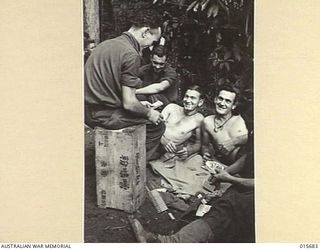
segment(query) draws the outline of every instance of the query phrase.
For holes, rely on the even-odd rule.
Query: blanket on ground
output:
[[[183,195],[194,195],[199,192],[207,194],[214,193],[213,189],[208,188],[208,179],[210,178],[210,174],[208,170],[202,168],[203,162],[203,158],[198,154],[191,155],[187,159],[183,160],[169,153],[167,153],[159,159],[150,162],[151,167],[169,184],[169,187],[173,189],[175,193]],[[219,194],[222,194],[231,185],[227,183],[221,183],[220,187]]]

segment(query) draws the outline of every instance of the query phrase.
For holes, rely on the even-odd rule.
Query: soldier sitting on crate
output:
[[[230,175],[226,170],[217,170],[217,174],[215,174],[215,178],[221,181],[232,183],[232,186],[218,199],[213,202],[211,210],[200,219],[195,220],[182,228],[174,234],[170,235],[158,235],[146,231],[137,219],[133,219],[129,218],[132,227],[138,242],[180,243],[213,242],[255,242],[254,223],[254,173],[252,147],[252,138],[250,138],[247,148],[248,153],[245,160],[239,168],[241,177],[237,177]]]
[[[240,147],[246,143],[248,136],[248,132],[243,118],[239,115],[234,115],[233,112],[236,107],[239,94],[237,90],[231,86],[225,84],[218,89],[216,97],[214,98],[215,108],[215,114],[207,117],[204,119],[202,128],[203,138],[203,144],[202,149],[204,160],[216,159],[221,162],[228,165],[233,164],[238,157],[239,159]]]
[[[143,66],[139,70],[139,76],[143,82],[142,86],[136,90],[137,97],[140,101],[144,101],[148,104],[151,105],[159,101],[163,104],[161,108],[162,109],[170,103],[175,103],[178,97],[177,76],[177,72],[166,63],[167,57],[167,52],[165,46],[159,45],[154,47],[150,55],[151,63]]]
[[[165,129],[163,122],[162,116],[158,111],[146,107],[140,103],[136,97],[136,88],[142,84],[141,79],[137,77],[141,59],[140,53],[142,49],[150,46],[159,39],[161,35],[160,20],[155,12],[151,10],[141,10],[130,20],[132,24],[131,28],[120,36],[100,43],[91,54],[86,62],[84,69],[84,75],[85,111],[86,123],[90,126],[99,126],[107,129],[116,130],[135,125],[146,123],[147,133],[146,142],[147,160],[151,159],[153,154],[159,145],[161,137]]]

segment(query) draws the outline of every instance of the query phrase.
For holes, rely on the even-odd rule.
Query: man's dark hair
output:
[[[194,90],[200,93],[200,98],[203,99],[204,97],[204,92],[202,88],[203,87],[201,87],[198,85],[191,85],[187,87],[186,91],[189,90]]]
[[[167,49],[162,45],[156,45],[151,52],[151,56],[156,55],[159,57],[167,56]]]
[[[235,93],[235,98],[234,103],[236,104],[238,102],[240,95],[240,94],[239,90],[230,84],[224,84],[220,86],[219,86],[216,93],[216,96],[218,96],[220,92],[224,90],[225,91],[226,91],[230,92]]]
[[[150,27],[151,29],[155,29],[162,26],[161,17],[157,11],[150,9],[142,9],[130,17],[130,22],[131,26],[137,28],[146,27]]]

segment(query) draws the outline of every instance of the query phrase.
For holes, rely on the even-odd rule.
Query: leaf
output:
[[[213,11],[213,9],[214,8],[210,7],[207,12],[207,16],[208,18],[212,15]]]
[[[181,9],[185,3],[185,0],[180,0],[179,3],[179,9]]]
[[[159,0],[154,0],[153,3],[154,4]]]
[[[219,6],[218,6],[214,4],[208,9],[207,15],[208,19],[210,16],[216,17],[218,13],[219,9]]]
[[[215,68],[217,66],[218,62],[218,60],[213,60],[212,64]]]
[[[224,78],[221,78],[218,80],[218,84],[219,86],[224,84],[225,82]]]
[[[227,51],[224,56],[224,58],[225,60],[230,58],[231,56],[231,52],[229,51]]]
[[[229,63],[224,63],[225,68],[229,71],[230,71],[230,67]]]
[[[197,2],[198,1],[193,1],[188,7],[186,11],[188,12],[189,11],[194,7]]]
[[[200,5],[198,2],[194,7],[193,10],[195,13],[197,11]]]
[[[205,10],[205,9],[207,6],[210,0],[204,0],[203,2],[202,0],[201,7],[201,11]]]
[[[232,51],[234,52],[234,56],[237,61],[241,61],[241,57],[242,58],[240,53],[238,53],[240,52],[236,50]]]
[[[213,10],[213,17],[216,17],[219,11],[219,6],[215,5],[213,5],[214,9]]]

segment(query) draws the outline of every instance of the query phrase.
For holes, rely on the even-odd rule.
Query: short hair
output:
[[[167,56],[167,49],[162,45],[156,45],[151,52],[151,58],[153,55],[157,55],[158,57],[162,57]]]
[[[235,93],[235,96],[234,103],[238,103],[237,102],[239,98],[240,94],[239,90],[230,84],[222,84],[224,85],[219,86],[216,93],[216,96],[218,96],[220,92],[224,90],[225,91],[232,92],[230,93]]]
[[[134,13],[135,14],[130,17],[130,22],[132,27],[136,28],[149,27],[152,29],[154,29],[158,28],[162,26],[161,17],[157,11],[150,9],[143,9],[139,11]]]
[[[204,92],[202,88],[203,87],[201,87],[198,85],[191,85],[187,87],[186,91],[187,93],[187,90],[194,90],[198,92],[199,94],[200,92],[200,99],[203,99],[204,97]]]

